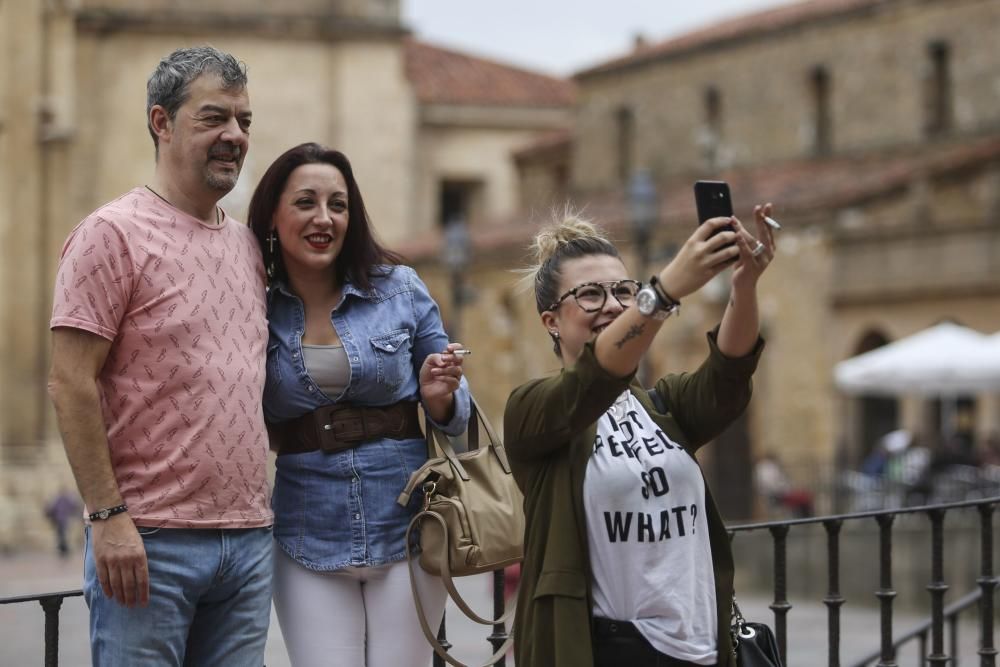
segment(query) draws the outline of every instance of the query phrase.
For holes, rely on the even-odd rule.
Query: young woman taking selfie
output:
[[[717,665],[735,667],[729,631],[734,561],[725,528],[693,454],[742,414],[751,395],[751,379],[763,346],[758,330],[757,282],[775,255],[774,235],[765,221],[771,204],[755,207],[756,236],[734,218],[713,218],[698,227],[670,263],[651,277],[630,276],[616,248],[591,224],[571,216],[542,231],[535,239],[534,291],[540,319],[563,366],[558,374],[529,381],[512,392],[505,411],[505,439],[515,477],[525,497],[525,553],[514,633],[518,667],[659,666]],[[648,391],[635,380],[635,371],[661,328],[670,325],[686,298],[728,267],[732,267],[730,297],[720,324],[707,334],[707,358],[695,372],[665,375]]]

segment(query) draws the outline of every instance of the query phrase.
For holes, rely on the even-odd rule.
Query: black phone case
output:
[[[733,216],[732,202],[728,183],[720,181],[697,181],[694,186],[695,199],[699,224],[711,218],[718,217],[729,217]]]

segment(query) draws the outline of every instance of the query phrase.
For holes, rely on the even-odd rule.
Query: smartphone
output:
[[[710,218],[719,217],[733,217],[733,209],[729,186],[725,181],[697,181],[694,185],[694,191],[699,224],[703,223]]]
[[[709,219],[717,217],[733,217],[733,210],[729,187],[727,183],[722,181],[697,181],[694,186],[695,199],[699,224],[703,223]],[[723,231],[734,231],[732,225],[727,225],[718,229],[712,236]],[[733,246],[735,242],[722,246],[726,248]]]

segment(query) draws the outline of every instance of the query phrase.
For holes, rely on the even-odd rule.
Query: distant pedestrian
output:
[[[45,513],[55,531],[57,544],[57,550],[61,558],[67,558],[71,552],[67,534],[70,523],[74,520],[81,520],[82,505],[77,496],[63,487],[45,507]]]
[[[813,494],[806,488],[794,488],[779,458],[774,452],[765,452],[758,460],[754,467],[754,481],[757,492],[767,500],[770,509],[778,509],[786,511],[796,518],[805,518],[813,515]]]
[[[984,466],[1000,467],[1000,431],[994,430],[987,435],[983,443],[983,447],[980,457],[980,463]]]

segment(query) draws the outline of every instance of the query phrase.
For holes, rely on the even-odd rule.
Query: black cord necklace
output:
[[[149,186],[143,186],[158,198],[169,205],[176,208],[172,203]],[[221,225],[222,216],[220,207],[216,206],[216,219],[217,217],[216,225]]]

